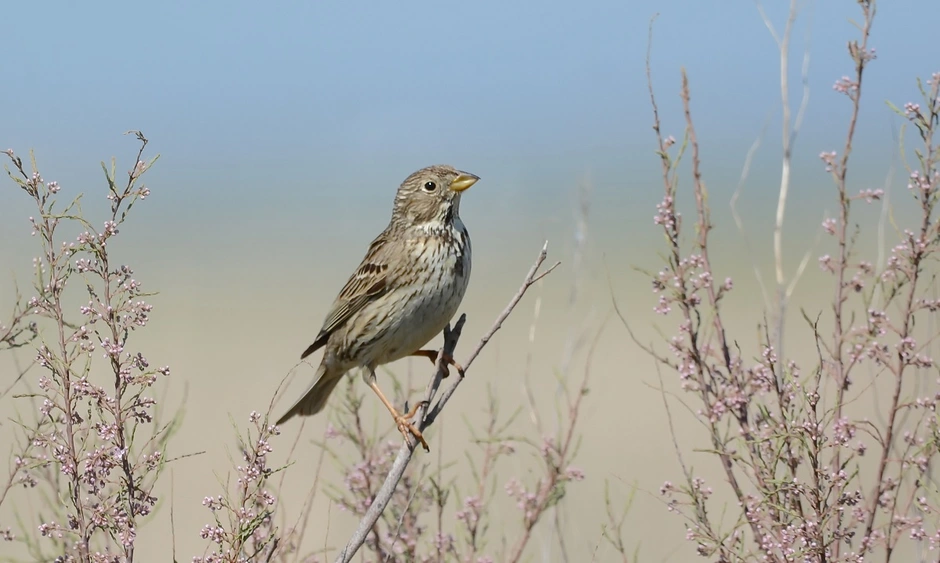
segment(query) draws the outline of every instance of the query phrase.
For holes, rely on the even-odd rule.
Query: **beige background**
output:
[[[624,531],[628,544],[639,545],[643,561],[688,561],[694,548],[683,540],[683,520],[666,512],[657,491],[664,480],[680,481],[653,363],[632,342],[611,308],[615,297],[640,337],[664,350],[656,326],[669,336],[675,330],[676,318],[655,316],[649,281],[632,266],[658,270],[663,245],[652,223],[652,209],[616,208],[590,190],[578,191],[587,181],[571,178],[546,213],[497,222],[484,206],[507,189],[499,180],[483,180],[467,194],[462,212],[474,238],[474,268],[470,290],[461,309],[469,316],[457,357],[464,357],[515,291],[545,238],[550,241],[550,260],[562,260],[562,266],[532,290],[477,361],[441,421],[430,432],[432,454],[417,453],[415,464],[436,464],[439,451],[445,460],[460,460],[470,445],[464,421],[478,425],[485,421],[486,385],[497,388],[505,414],[524,404],[523,381],[528,368],[541,417],[552,422],[557,385],[553,373],[562,367],[572,338],[594,334],[603,326],[591,368],[591,384],[578,425],[584,441],[575,463],[588,478],[571,486],[563,505],[563,529],[572,560],[613,560],[614,554],[602,539],[604,484],[609,481],[613,502],[624,503],[634,482],[639,489]],[[150,327],[133,336],[153,365],[172,365],[172,377],[159,383],[165,407],[174,408],[186,397],[184,426],[167,453],[172,457],[205,450],[204,454],[175,462],[158,490],[162,510],[139,532],[139,546],[148,561],[169,558],[170,474],[174,483],[176,551],[181,561],[202,550],[198,530],[211,520],[200,499],[220,492],[218,481],[230,473],[228,457],[235,443],[228,416],[245,427],[249,411],[265,409],[273,391],[315,333],[331,299],[384,219],[378,208],[358,222],[337,223],[311,209],[309,222],[280,223],[269,213],[223,241],[224,226],[169,224],[144,202],[138,223],[130,222],[111,252],[132,258],[138,278],[158,294]],[[729,331],[750,355],[762,306],[745,245],[730,220],[727,207],[715,205],[715,274],[734,277],[735,287],[725,306]],[[802,327],[796,310],[824,311],[833,287],[813,262],[795,296],[789,324],[789,351],[810,370],[811,335]],[[792,270],[815,233],[821,214],[805,202],[831,190],[823,179],[812,190],[799,185],[788,224],[787,265]],[[319,451],[307,441],[323,437],[325,417],[309,419],[285,486],[285,510],[294,516],[309,485]],[[309,525],[308,548],[342,546],[355,521],[319,495]],[[721,490],[716,460],[690,450],[705,445],[701,430],[682,408],[675,407],[678,437],[697,472]],[[763,208],[747,216],[754,261],[769,277],[769,232]],[[532,484],[540,468],[536,458],[521,452],[498,467],[500,487],[513,476]],[[500,490],[491,518],[511,539],[519,527],[519,512]],[[15,247],[4,246],[5,260],[16,259],[18,279],[24,282],[32,243],[27,229],[18,228]],[[537,560],[559,560],[550,525],[540,526],[528,552]],[[300,425],[292,420],[275,443],[271,466],[280,466]],[[577,346],[564,379],[576,386],[585,366],[586,346]],[[30,510],[29,496],[17,489],[0,512],[6,523],[14,507]],[[302,363],[288,390],[291,398],[306,385],[315,368]],[[368,395],[366,405],[380,429],[391,425],[379,402]],[[430,372],[424,360],[390,366],[401,374],[411,368],[419,379]],[[537,438],[530,415],[518,417],[512,433]],[[578,197],[588,197],[591,207],[584,225],[579,227]],[[339,485],[339,468],[328,461],[322,479]],[[1,447],[9,452],[12,424],[4,419]],[[676,374],[665,372],[667,388],[676,391]],[[206,236],[180,236],[193,228],[206,229]],[[864,251],[874,256],[873,242],[866,232]],[[3,355],[3,373],[11,373],[10,354]],[[871,221],[877,210],[864,209],[859,217]],[[9,413],[14,401],[8,395],[0,408]],[[20,200],[12,211],[22,217],[27,210]],[[813,256],[833,247],[825,238]],[[769,182],[753,189],[765,194],[774,188]],[[20,350],[16,358],[25,362],[30,353]],[[455,468],[452,473],[466,480],[467,473]],[[903,220],[907,203],[897,208]]]

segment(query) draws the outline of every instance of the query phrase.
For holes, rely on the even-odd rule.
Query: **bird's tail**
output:
[[[325,365],[321,364],[318,369],[314,381],[308,388],[300,399],[277,421],[275,425],[280,425],[296,415],[303,416],[311,416],[321,411],[326,404],[330,395],[345,374],[328,372]]]

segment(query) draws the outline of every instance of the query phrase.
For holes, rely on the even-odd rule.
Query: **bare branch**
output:
[[[412,457],[416,445],[412,440],[403,443],[387,477],[372,503],[345,547],[338,555],[335,561],[341,563],[348,563],[355,555],[387,506]],[[539,269],[547,259],[547,240],[519,289],[488,331],[484,335],[462,365],[465,372],[493,336],[497,332],[530,287],[557,267],[559,262],[540,274]],[[443,358],[448,355],[452,356],[467,316],[462,314],[452,330],[449,325],[444,332],[445,343],[438,357],[436,373],[428,387],[425,399],[429,405],[432,401],[444,377],[444,367]],[[459,377],[442,394],[433,408],[425,417],[425,407],[420,407],[416,416],[419,430],[423,430],[432,424],[464,378]]]
[[[772,28],[770,30],[778,44],[780,55],[780,85],[782,108],[782,125],[783,157],[774,232],[774,250],[776,279],[778,288],[782,287],[785,283],[782,260],[782,232],[789,187],[792,156],[792,144],[798,131],[795,125],[791,133],[791,111],[789,99],[789,83],[788,79],[789,61],[789,43],[793,25],[797,14],[797,0],[791,0],[791,4],[788,18],[782,38],[778,39]]]

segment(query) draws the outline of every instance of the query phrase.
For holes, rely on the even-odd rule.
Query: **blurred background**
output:
[[[570,553],[603,561],[612,555],[601,539],[605,479],[615,503],[623,503],[635,482],[639,492],[625,532],[628,543],[639,543],[642,560],[685,561],[695,550],[683,542],[684,523],[664,508],[657,493],[664,479],[680,480],[653,365],[611,313],[615,297],[640,339],[661,346],[678,321],[654,315],[649,279],[635,269],[659,270],[664,241],[652,218],[662,193],[645,72],[649,20],[656,13],[651,64],[665,134],[681,139],[680,68],[688,70],[705,179],[713,209],[715,270],[736,280],[727,313],[742,345],[754,344],[762,303],[752,268],[772,278],[771,235],[780,175],[779,52],[754,2],[643,1],[506,3],[483,0],[474,3],[202,2],[60,4],[13,3],[4,7],[3,67],[8,81],[0,93],[0,149],[12,148],[23,157],[33,148],[44,178],[60,182],[65,197],[84,192],[86,212],[103,218],[106,190],[99,162],[115,156],[119,171],[130,169],[138,146],[123,132],[139,128],[151,141],[146,155],[162,154],[146,181],[153,194],[137,209],[112,250],[155,295],[151,325],[135,338],[153,365],[171,365],[167,406],[184,404],[186,419],[170,455],[206,452],[173,464],[176,550],[182,559],[203,552],[198,530],[212,518],[200,500],[219,493],[235,443],[229,417],[245,425],[249,411],[266,409],[272,393],[314,337],[333,298],[389,216],[394,189],[411,171],[446,162],[483,178],[464,197],[460,212],[474,239],[473,276],[461,310],[470,315],[456,359],[466,354],[511,297],[545,240],[561,268],[534,289],[479,359],[430,437],[447,459],[461,459],[469,444],[466,425],[485,422],[486,387],[493,384],[508,412],[523,404],[526,369],[543,416],[553,417],[559,370],[576,384],[585,366],[586,347],[576,343],[601,331],[580,426],[585,438],[576,463],[588,477],[568,490],[563,523]],[[801,58],[808,48],[810,101],[796,147],[785,235],[785,266],[790,273],[815,241],[826,209],[835,210],[834,188],[817,155],[842,148],[851,104],[831,84],[853,71],[845,43],[857,37],[855,2],[804,2],[792,38],[790,74],[793,109],[799,107]],[[931,0],[898,0],[879,7],[871,42],[879,56],[865,76],[863,104],[850,179],[852,190],[887,188],[900,221],[909,210],[903,164],[896,153],[902,122],[884,103],[918,101],[915,79],[939,70],[932,42]],[[31,202],[9,180],[0,192],[0,313],[12,303],[14,281],[27,288],[38,241],[30,237]],[[832,289],[814,261],[833,247],[826,238],[819,243],[794,299],[790,346],[795,357],[811,351],[812,335],[798,329],[798,310],[822,311]],[[312,545],[341,546],[356,521],[319,497],[308,538]],[[318,451],[305,440],[322,438],[326,420],[309,418],[287,489],[306,493]],[[167,505],[138,535],[148,561],[171,556]],[[739,204],[747,236],[736,230],[729,208],[749,148],[761,137]],[[537,465],[525,456],[499,469],[499,480],[525,476]],[[676,431],[688,446],[703,444],[699,428],[683,413]],[[779,33],[785,25],[788,3],[777,0],[763,6]],[[300,365],[285,403],[306,388],[315,366]],[[539,560],[554,560],[550,538],[538,537],[531,552]],[[274,456],[284,456],[300,425],[290,422]],[[516,420],[515,434],[536,436],[530,416]],[[429,372],[426,361],[391,365],[397,371]],[[369,398],[378,425],[391,423],[379,401]],[[863,228],[863,249],[875,255],[875,237]],[[862,224],[875,224],[875,205],[856,216]],[[2,420],[0,447],[9,451],[9,421]],[[715,460],[702,456],[702,473],[717,476]],[[329,465],[323,478],[337,482],[342,469]],[[510,531],[519,519],[511,507],[505,513]],[[3,357],[0,374],[13,373],[11,359]],[[0,521],[9,522],[9,500]]]

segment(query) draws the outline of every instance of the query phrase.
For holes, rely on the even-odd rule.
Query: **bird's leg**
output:
[[[443,357],[444,363],[444,377],[449,376],[449,372],[448,365],[454,366],[461,378],[463,378],[465,373],[463,367],[454,360],[452,356],[445,353]],[[409,355],[413,356],[424,357],[429,359],[434,364],[436,364],[438,353],[436,350],[419,350]]]
[[[397,410],[385,396],[378,386],[373,372],[369,377],[369,385],[373,390],[392,415],[399,430],[407,440],[409,433],[416,438],[422,445],[426,452],[429,452],[429,447],[422,434],[410,421],[416,414],[418,409],[427,402],[425,401],[419,402],[407,413],[403,415]]]

